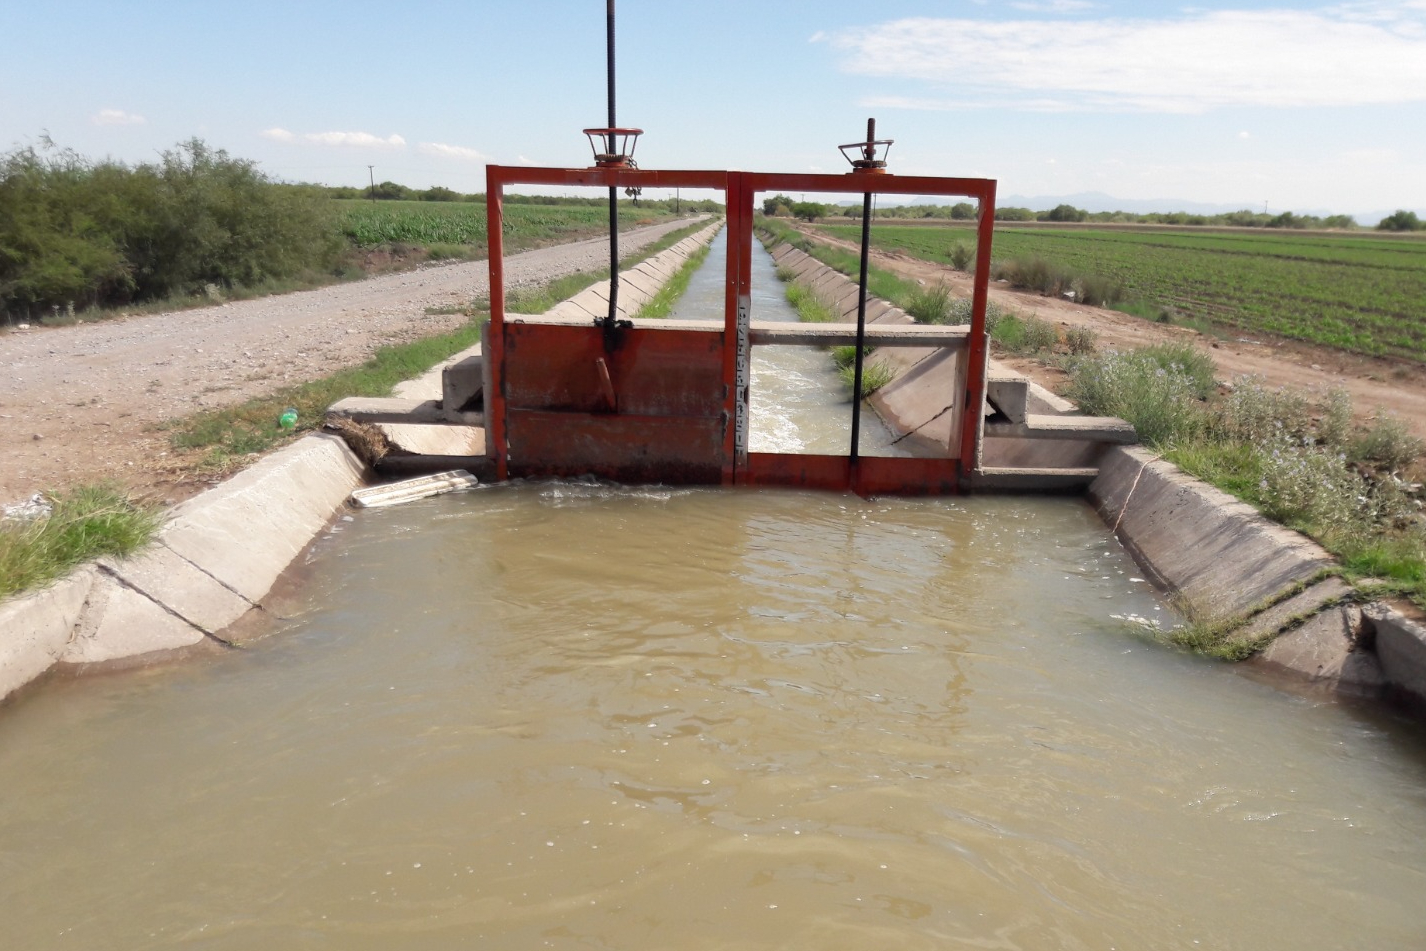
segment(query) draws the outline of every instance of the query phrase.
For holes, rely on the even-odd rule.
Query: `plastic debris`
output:
[[[451,470],[446,472],[355,490],[349,498],[353,505],[365,508],[393,505],[453,492],[468,490],[479,486],[479,480],[467,470]]]

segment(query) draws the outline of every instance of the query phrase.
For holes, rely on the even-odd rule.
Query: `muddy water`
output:
[[[1426,944],[1426,739],[1419,730],[1334,704],[1305,701],[1129,634],[1115,615],[1168,616],[1087,507],[1072,500],[876,500],[783,492],[630,490],[579,484],[518,484],[360,514],[318,543],[288,616],[249,648],[168,667],[49,683],[0,711],[0,949],[705,949],[1416,949]],[[840,425],[771,401],[753,422],[796,451]],[[781,298],[774,276],[754,308],[765,319]],[[773,359],[767,386],[792,374]],[[840,421],[846,397],[823,394]]]
[[[749,408],[749,448],[756,452],[846,455],[850,449],[851,389],[842,380],[826,348],[760,345],[752,350]],[[704,264],[695,273],[671,316],[675,319],[724,319],[727,236],[726,228],[716,235]],[[749,313],[754,321],[798,322],[798,313],[785,299],[785,284],[777,278],[775,262],[759,242],[753,242]],[[892,433],[868,405],[864,404],[860,422],[859,452],[871,456],[908,455],[909,450],[895,443]]]
[[[639,490],[529,483],[364,513],[318,544],[294,615],[250,648],[182,666],[51,683],[0,715],[0,908],[6,948],[399,949],[660,948],[1407,949],[1426,943],[1426,746],[1418,732],[1335,705],[1304,701],[1126,634],[1112,614],[1166,614],[1084,505],[1062,500],[871,501],[803,493]]]

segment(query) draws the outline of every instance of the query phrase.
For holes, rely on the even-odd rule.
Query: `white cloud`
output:
[[[1250,133],[1247,131],[1240,131],[1237,138],[1245,140],[1251,137]]]
[[[145,117],[116,109],[103,109],[89,118],[93,124],[102,126],[125,125],[140,125],[146,123]]]
[[[297,138],[295,134],[289,131],[279,127],[275,127],[261,131],[258,136],[274,141],[283,142],[292,142]]]
[[[441,143],[423,142],[418,145],[417,150],[423,154],[439,157],[450,158],[483,164],[491,161],[490,157],[472,148]]]
[[[1087,0],[1020,0],[1020,2],[1013,2],[1009,5],[1016,9],[1034,12],[1063,13],[1071,13],[1082,12],[1096,8],[1101,5]]]
[[[906,97],[905,108],[944,109],[991,106],[1036,111],[1101,110],[1191,113],[1227,106],[1307,107],[1426,102],[1426,20],[1421,3],[1388,5],[1366,3],[1316,12],[1281,10],[1196,12],[1174,19],[1135,19],[990,21],[919,18],[892,21],[864,30],[839,32],[826,40],[843,55],[841,69],[851,73],[955,87],[956,97]]]
[[[354,147],[397,150],[405,148],[405,140],[399,135],[394,134],[384,139],[365,132],[334,132],[306,133],[301,138],[317,144],[340,147]]]

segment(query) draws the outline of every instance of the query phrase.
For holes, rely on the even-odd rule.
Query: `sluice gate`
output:
[[[642,170],[623,164],[574,169],[489,166],[487,176],[492,315],[484,343],[486,448],[499,477],[593,475],[622,482],[724,485],[774,485],[889,494],[949,494],[968,488],[981,467],[987,373],[985,320],[995,193],[993,180],[894,175],[856,164],[848,175]],[[977,258],[970,325],[867,327],[864,322],[794,326],[759,323],[750,309],[754,195],[778,190],[805,193],[846,193],[959,197],[978,201]],[[612,301],[609,317],[592,321],[587,314],[559,310],[535,317],[506,313],[501,239],[503,194],[511,185],[578,186],[614,189],[691,188],[720,190],[726,196],[728,249],[723,320],[669,323],[636,320]],[[748,451],[751,348],[763,345],[932,347],[955,366],[949,384],[924,397],[940,407],[935,453],[924,457],[894,458],[861,455],[854,435],[845,455],[759,453]]]

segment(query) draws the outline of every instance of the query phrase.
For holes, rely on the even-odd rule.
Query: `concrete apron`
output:
[[[365,483],[371,473],[338,435],[313,432],[266,457],[220,485],[180,504],[149,547],[128,560],[100,559],[47,588],[0,604],[0,700],[57,666],[79,671],[154,662],[192,651],[236,646],[236,623],[258,608],[283,574],[340,513],[352,491]],[[392,427],[404,441],[463,455],[476,437],[483,447],[483,432],[473,427]],[[479,351],[477,346],[396,387],[399,396],[440,398],[442,366]],[[712,226],[655,257],[659,272],[673,273],[679,264],[717,233]]]
[[[1426,628],[1381,603],[1361,604],[1361,595],[1334,574],[1337,565],[1331,555],[1309,539],[1263,518],[1255,509],[1190,476],[1141,447],[1112,448],[1100,462],[1100,475],[1089,488],[1089,499],[1102,518],[1158,586],[1179,596],[1194,617],[1231,628],[1233,640],[1262,647],[1250,662],[1255,671],[1318,692],[1357,697],[1401,699],[1418,706],[1426,705]]]

